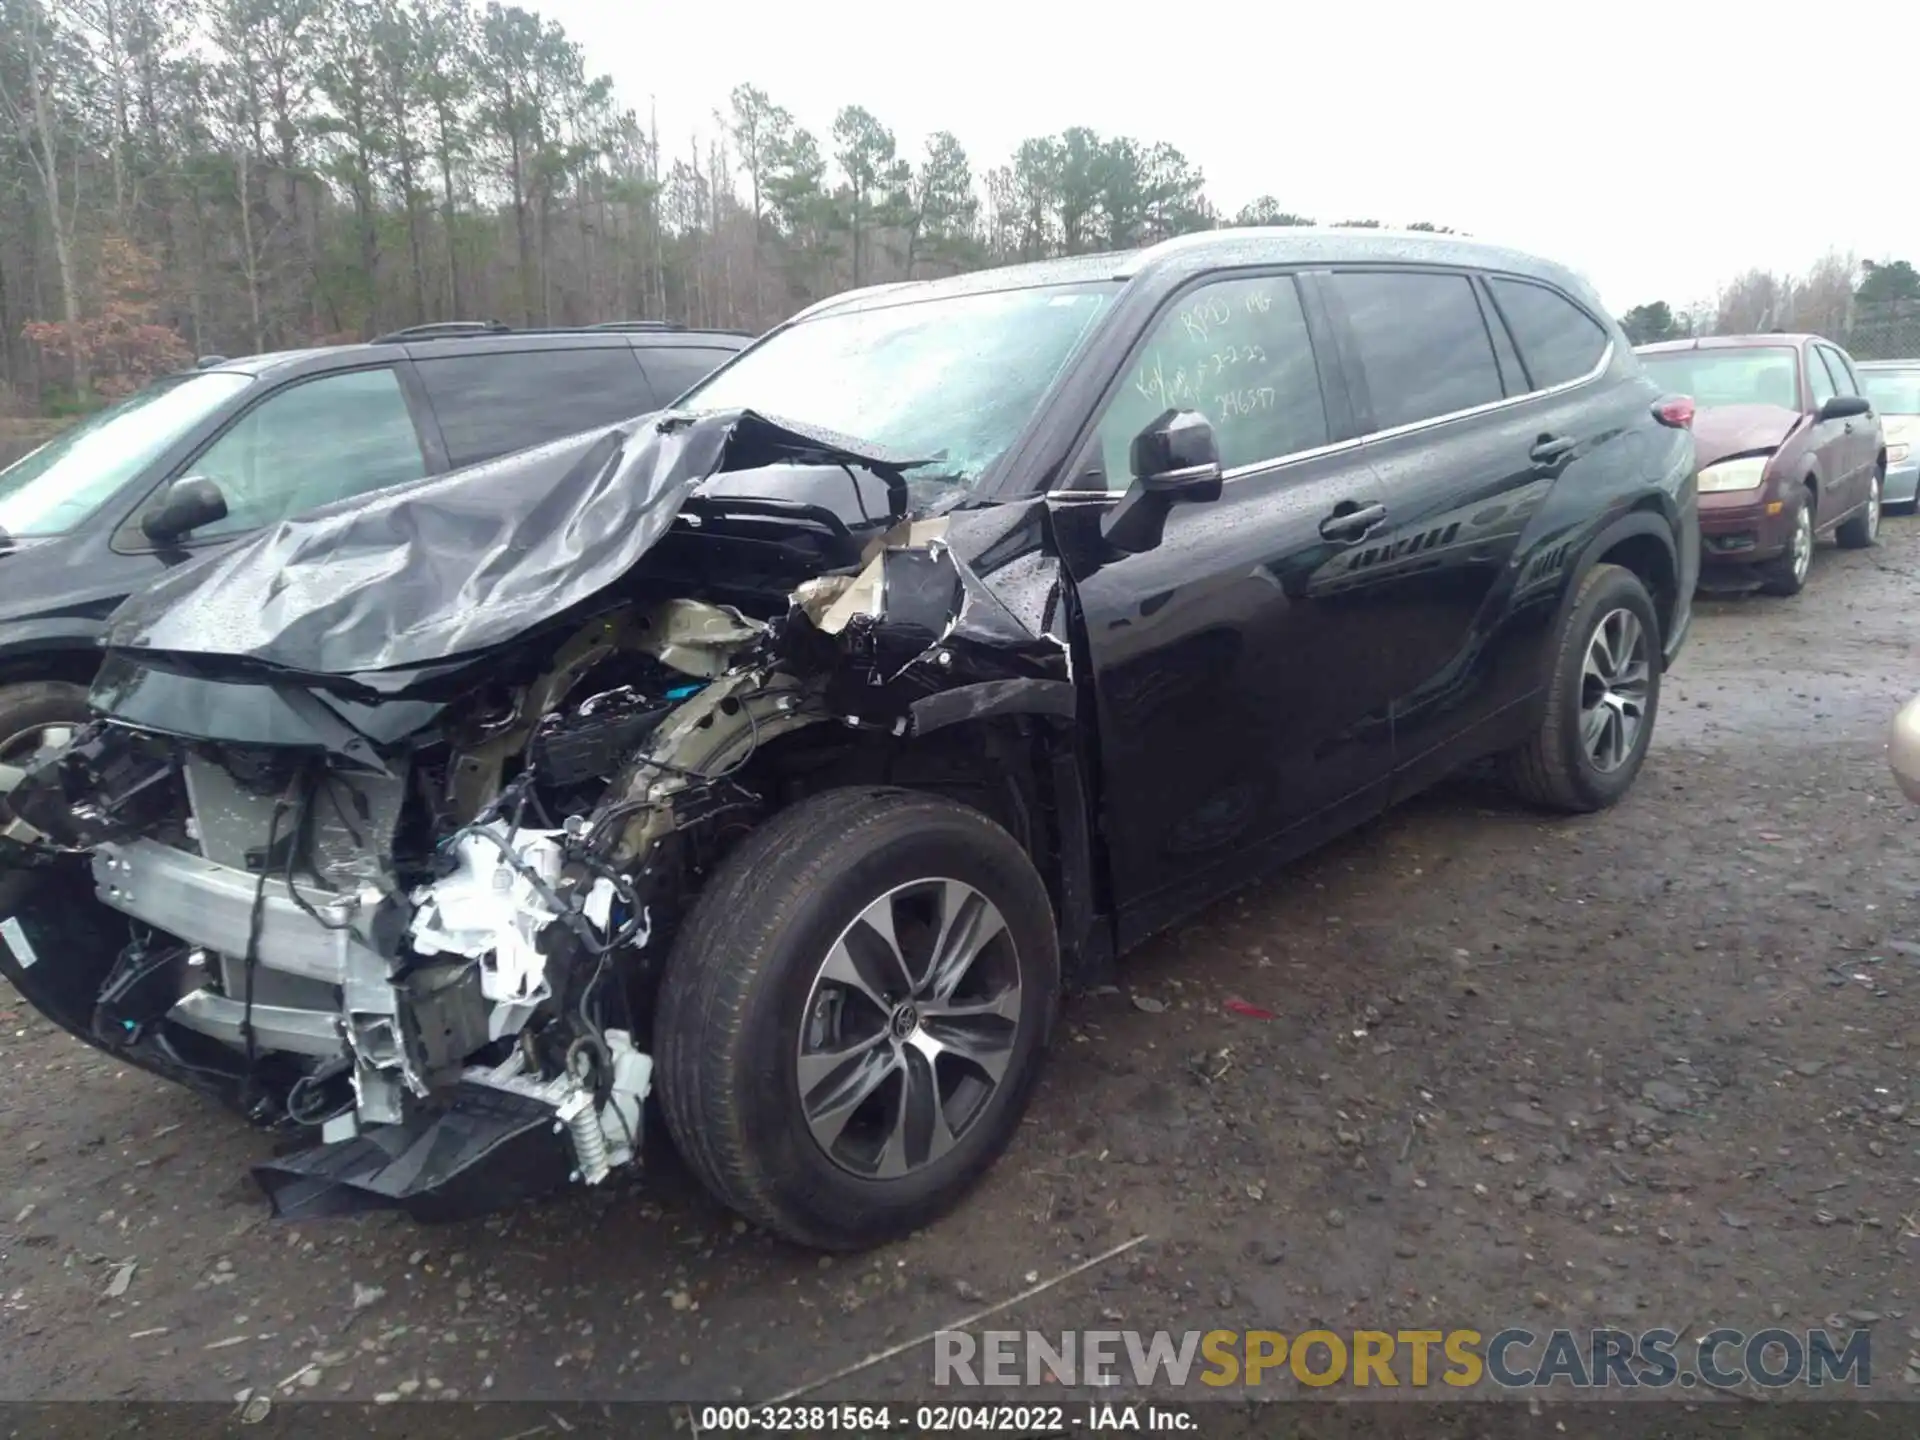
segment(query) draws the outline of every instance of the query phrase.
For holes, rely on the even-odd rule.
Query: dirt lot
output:
[[[1874,1335],[1874,1390],[1890,1399],[1920,1394],[1920,1137],[1920,812],[1898,801],[1879,749],[1885,721],[1920,681],[1908,628],[1920,589],[1920,521],[1893,519],[1874,553],[1822,552],[1801,598],[1704,601],[1691,644],[1666,689],[1653,756],[1630,800],[1600,818],[1544,822],[1470,780],[1434,793],[1153,945],[1124,968],[1125,991],[1078,1000],[1020,1141],[968,1204],[934,1231],[867,1257],[828,1261],[779,1246],[714,1209],[660,1145],[644,1180],[474,1224],[430,1230],[391,1215],[292,1227],[269,1223],[244,1168],[267,1144],[224,1114],[67,1039],[0,992],[0,1397],[185,1397],[228,1402],[241,1390],[307,1397],[768,1399],[1005,1299],[1135,1235],[1139,1246],[997,1314],[1000,1328],[1434,1328],[1615,1324],[1628,1328],[1868,1326]],[[926,1397],[931,1353],[922,1345],[814,1392],[826,1398]],[[1226,1011],[1229,998],[1271,1010],[1270,1021]]]

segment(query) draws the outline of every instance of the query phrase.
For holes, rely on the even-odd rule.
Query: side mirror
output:
[[[1130,455],[1132,477],[1145,489],[1184,498],[1210,499],[1218,496],[1222,474],[1216,436],[1210,421],[1198,411],[1168,410],[1132,440]]]
[[[228,507],[224,495],[215,482],[209,478],[196,476],[183,478],[172,483],[164,493],[142,516],[140,523],[142,531],[149,539],[162,544],[177,540],[195,530],[223,519],[228,515]]]
[[[1155,548],[1163,537],[1165,519],[1175,501],[1210,501],[1220,496],[1223,478],[1215,432],[1209,420],[1198,411],[1169,409],[1152,422],[1132,440],[1130,456],[1133,484],[1101,525],[1106,541],[1124,552],[1136,553]]]
[[[1850,418],[1867,414],[1871,409],[1870,400],[1860,395],[1835,395],[1824,403],[1818,413],[1818,420],[1825,421]]]

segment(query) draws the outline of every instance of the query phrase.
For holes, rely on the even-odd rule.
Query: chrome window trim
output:
[[[1396,438],[1471,417],[1492,413],[1527,402],[1568,392],[1599,380],[1611,366],[1616,352],[1615,342],[1610,337],[1598,362],[1589,372],[1560,384],[1464,409],[1308,449],[1227,469],[1222,472],[1223,483],[1341,452],[1360,449],[1381,440]],[[1124,489],[1079,490],[1059,489],[1043,493],[1070,498],[1117,497],[1126,493]]]
[[[1556,385],[1453,412],[1369,433],[1363,439],[1369,442],[1395,437],[1450,423],[1463,418],[1490,413],[1524,402],[1564,393],[1593,382],[1602,376],[1611,365],[1616,350],[1610,337],[1600,359],[1589,372]]]

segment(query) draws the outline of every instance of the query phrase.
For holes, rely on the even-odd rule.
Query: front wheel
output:
[[[1882,492],[1885,478],[1877,472],[1872,479],[1870,493],[1866,506],[1838,527],[1836,533],[1837,542],[1843,548],[1858,549],[1871,547],[1876,541],[1883,509]]]
[[[1503,757],[1507,783],[1532,804],[1569,812],[1590,812],[1611,806],[1631,788],[1649,745],[1658,708],[1662,661],[1659,621],[1650,595],[1636,574],[1616,565],[1596,565],[1582,581],[1553,653],[1545,713],[1532,739]]]
[[[774,816],[728,857],[695,904],[668,963],[656,1009],[655,1044],[663,1114],[681,1153],[711,1193],[741,1215],[791,1240],[821,1249],[862,1249],[923,1226],[953,1205],[1005,1149],[1025,1110],[1053,1021],[1059,988],[1057,937],[1047,891],[1019,843],[985,816],[955,802],[914,792],[864,787],[827,791]]]
[[[53,680],[0,686],[0,764],[25,769],[58,753],[90,719],[86,689],[80,686]]]
[[[1797,595],[1803,588],[1810,572],[1815,546],[1815,499],[1811,489],[1805,489],[1794,513],[1788,544],[1782,554],[1761,566],[1761,588],[1768,594],[1781,597]]]

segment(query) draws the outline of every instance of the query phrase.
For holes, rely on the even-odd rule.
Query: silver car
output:
[[[1909,800],[1920,805],[1920,695],[1916,695],[1897,713],[1890,731],[1888,743],[1888,757],[1898,785]]]
[[[1862,389],[1882,418],[1887,460],[1882,495],[1883,506],[1911,509],[1920,503],[1920,358],[1856,362]]]

